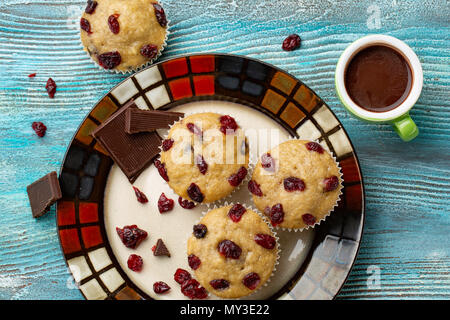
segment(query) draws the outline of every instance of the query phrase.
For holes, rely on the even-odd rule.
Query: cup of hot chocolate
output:
[[[400,137],[405,141],[409,141],[417,137],[419,131],[416,125],[409,115],[409,111],[413,107],[420,96],[423,84],[423,71],[418,57],[408,45],[399,39],[385,35],[369,35],[354,42],[344,50],[337,64],[335,75],[335,84],[337,93],[343,105],[356,117],[371,122],[390,122]]]

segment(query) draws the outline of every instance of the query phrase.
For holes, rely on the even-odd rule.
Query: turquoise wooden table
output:
[[[161,58],[166,59],[176,55],[204,52],[234,53],[260,59],[290,72],[306,83],[326,101],[346,128],[360,159],[366,189],[366,221],[359,256],[338,299],[369,299],[450,298],[450,121],[450,4],[444,0],[335,1],[297,0],[272,1],[262,0],[165,0],[163,4],[170,19],[171,32],[167,48]],[[74,288],[59,247],[54,210],[40,220],[32,219],[26,192],[27,185],[52,170],[59,170],[66,148],[79,124],[97,100],[125,77],[101,71],[89,60],[79,44],[78,21],[86,1],[60,0],[2,0],[0,6],[0,299],[82,299],[80,292]],[[409,143],[402,142],[389,125],[366,124],[351,117],[340,104],[334,90],[334,69],[340,54],[349,43],[369,33],[389,34],[405,41],[419,56],[424,72],[424,90],[411,114],[420,129],[420,137]],[[291,52],[281,51],[281,42],[290,33],[298,33],[303,39],[301,49]],[[42,121],[49,127],[46,136],[40,140],[31,129],[32,121]],[[54,100],[49,99],[44,85],[50,76],[57,82],[58,89]],[[27,78],[30,73],[37,73],[36,78]]]

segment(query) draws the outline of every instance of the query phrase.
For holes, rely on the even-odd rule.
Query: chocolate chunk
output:
[[[163,239],[158,239],[156,245],[155,244],[154,256],[166,256],[170,257],[171,256],[170,253],[162,240]]]
[[[40,217],[46,213],[50,208],[57,200],[61,199],[62,195],[59,183],[56,172],[54,171],[34,182],[31,185],[27,186],[27,191],[32,212],[33,217],[36,218]]]
[[[129,134],[132,134],[142,132],[152,132],[158,129],[168,129],[170,125],[177,121],[180,118],[184,116],[184,113],[163,111],[149,110],[142,110],[133,108],[127,110],[125,119],[126,119],[125,131]]]
[[[161,139],[156,132],[143,132],[131,135],[125,132],[125,115],[127,110],[132,109],[138,109],[134,101],[130,101],[94,130],[92,135],[109,154],[114,161],[120,168],[132,184],[142,172],[151,164],[154,157],[159,154],[159,147]]]

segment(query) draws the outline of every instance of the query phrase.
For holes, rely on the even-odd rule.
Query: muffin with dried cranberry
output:
[[[150,63],[159,56],[166,43],[167,33],[167,21],[164,10],[158,2],[153,0],[89,0],[80,21],[81,35],[81,40],[85,50],[95,62],[105,69],[121,72],[128,72]]]
[[[255,206],[269,217],[273,226],[277,226],[289,229],[302,229],[309,226],[313,226],[329,215],[338,201],[341,193],[342,183],[340,169],[332,156],[319,143],[301,140],[289,140],[279,145],[261,156],[255,167],[252,177],[248,185],[249,190],[253,195],[253,199]]]
[[[246,177],[249,159],[249,152],[243,131],[232,116],[208,112],[190,115],[175,123],[170,129],[167,137],[162,144],[162,150],[159,165],[159,171],[174,191],[184,199],[191,200],[197,203],[210,203],[218,200],[232,193]]]
[[[278,244],[275,236],[265,219],[253,211],[239,204],[235,204],[214,209],[208,212],[193,228],[193,235],[188,239],[187,248],[189,266],[195,271],[196,279],[210,292],[221,298],[239,298],[253,293],[268,281],[274,270],[278,257]]]

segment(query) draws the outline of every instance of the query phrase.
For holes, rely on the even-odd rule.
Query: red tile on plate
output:
[[[213,72],[215,69],[215,60],[213,56],[195,56],[190,58],[191,70],[194,73],[200,73]]]
[[[194,85],[195,93],[197,96],[202,95],[212,95],[215,93],[214,80],[214,76],[195,76],[194,78],[193,76],[193,81]]]
[[[169,82],[169,86],[174,100],[179,100],[179,99],[191,97],[193,95],[190,83],[190,79],[188,78],[181,78],[183,79],[174,80]]]
[[[77,229],[62,229],[64,230],[59,230],[59,233],[61,241],[61,245],[64,253],[68,254],[80,251],[81,247]]]
[[[350,211],[359,212],[362,210],[363,199],[362,198],[362,189],[361,184],[345,187],[345,196],[346,210]]]
[[[179,76],[186,75],[188,72],[188,68],[186,58],[180,58],[164,63],[162,66],[165,74],[167,78],[171,78]]]
[[[85,227],[81,229],[82,238],[84,243],[85,248],[88,248],[96,246],[103,243],[103,239],[101,235],[100,228],[99,226],[91,226],[89,227]]]
[[[79,205],[79,217],[80,223],[84,223],[97,222],[98,220],[98,204],[96,203],[87,203],[81,202]]]
[[[358,166],[356,159],[352,156],[344,160],[339,161],[339,165],[341,166],[343,175],[344,182],[348,183],[353,182],[360,181],[360,177],[359,173]]]
[[[72,225],[76,223],[75,214],[75,206],[73,202],[69,201],[59,201],[57,205],[57,216],[58,226],[61,226]]]

